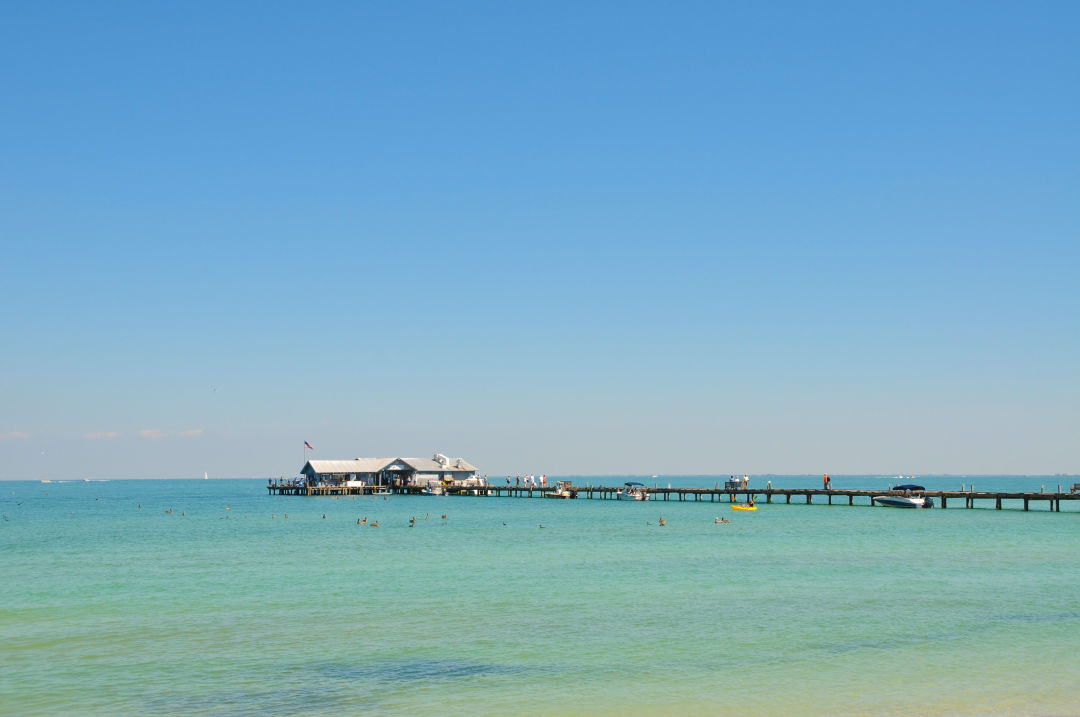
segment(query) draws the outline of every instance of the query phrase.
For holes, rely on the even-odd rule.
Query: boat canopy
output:
[[[644,487],[644,484],[640,482],[633,481],[629,481],[625,483],[625,486],[631,487],[640,486]]]
[[[894,486],[893,490],[901,490],[920,491],[924,491],[925,487],[920,485],[912,484],[903,484],[901,485]]]

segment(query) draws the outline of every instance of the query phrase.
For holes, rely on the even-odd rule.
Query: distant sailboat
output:
[[[207,480],[208,478],[208,473],[206,472],[204,472],[204,480]]]

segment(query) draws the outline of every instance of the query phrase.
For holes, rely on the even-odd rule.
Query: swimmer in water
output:
[[[661,517],[659,520],[659,526],[661,526],[661,527],[665,526],[667,521]]]
[[[368,521],[366,515],[362,520],[358,518],[357,523],[359,525],[366,525]]]
[[[378,521],[374,521],[376,522],[371,523],[371,527],[379,527],[379,525]]]

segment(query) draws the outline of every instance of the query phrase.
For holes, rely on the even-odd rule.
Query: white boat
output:
[[[566,499],[574,499],[578,497],[578,491],[572,487],[572,481],[558,481],[554,489],[543,494],[545,498]]]
[[[456,487],[458,495],[470,495],[475,496],[484,495],[488,495],[487,487],[483,479],[475,475],[450,484]]]
[[[425,495],[436,496],[445,495],[445,492],[442,486],[437,484],[429,484],[420,494]]]
[[[624,483],[624,489],[617,494],[617,500],[648,501],[650,497],[647,489],[645,485],[639,482],[633,481]]]
[[[922,493],[926,490],[923,486],[912,484],[894,486],[892,494],[884,494],[871,497],[872,504],[876,504],[888,507],[907,508],[934,508],[934,502],[932,498],[928,498]]]

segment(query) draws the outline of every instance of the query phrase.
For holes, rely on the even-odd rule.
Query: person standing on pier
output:
[[[828,474],[824,474],[823,481],[823,488],[827,490],[831,488],[831,480]]]

